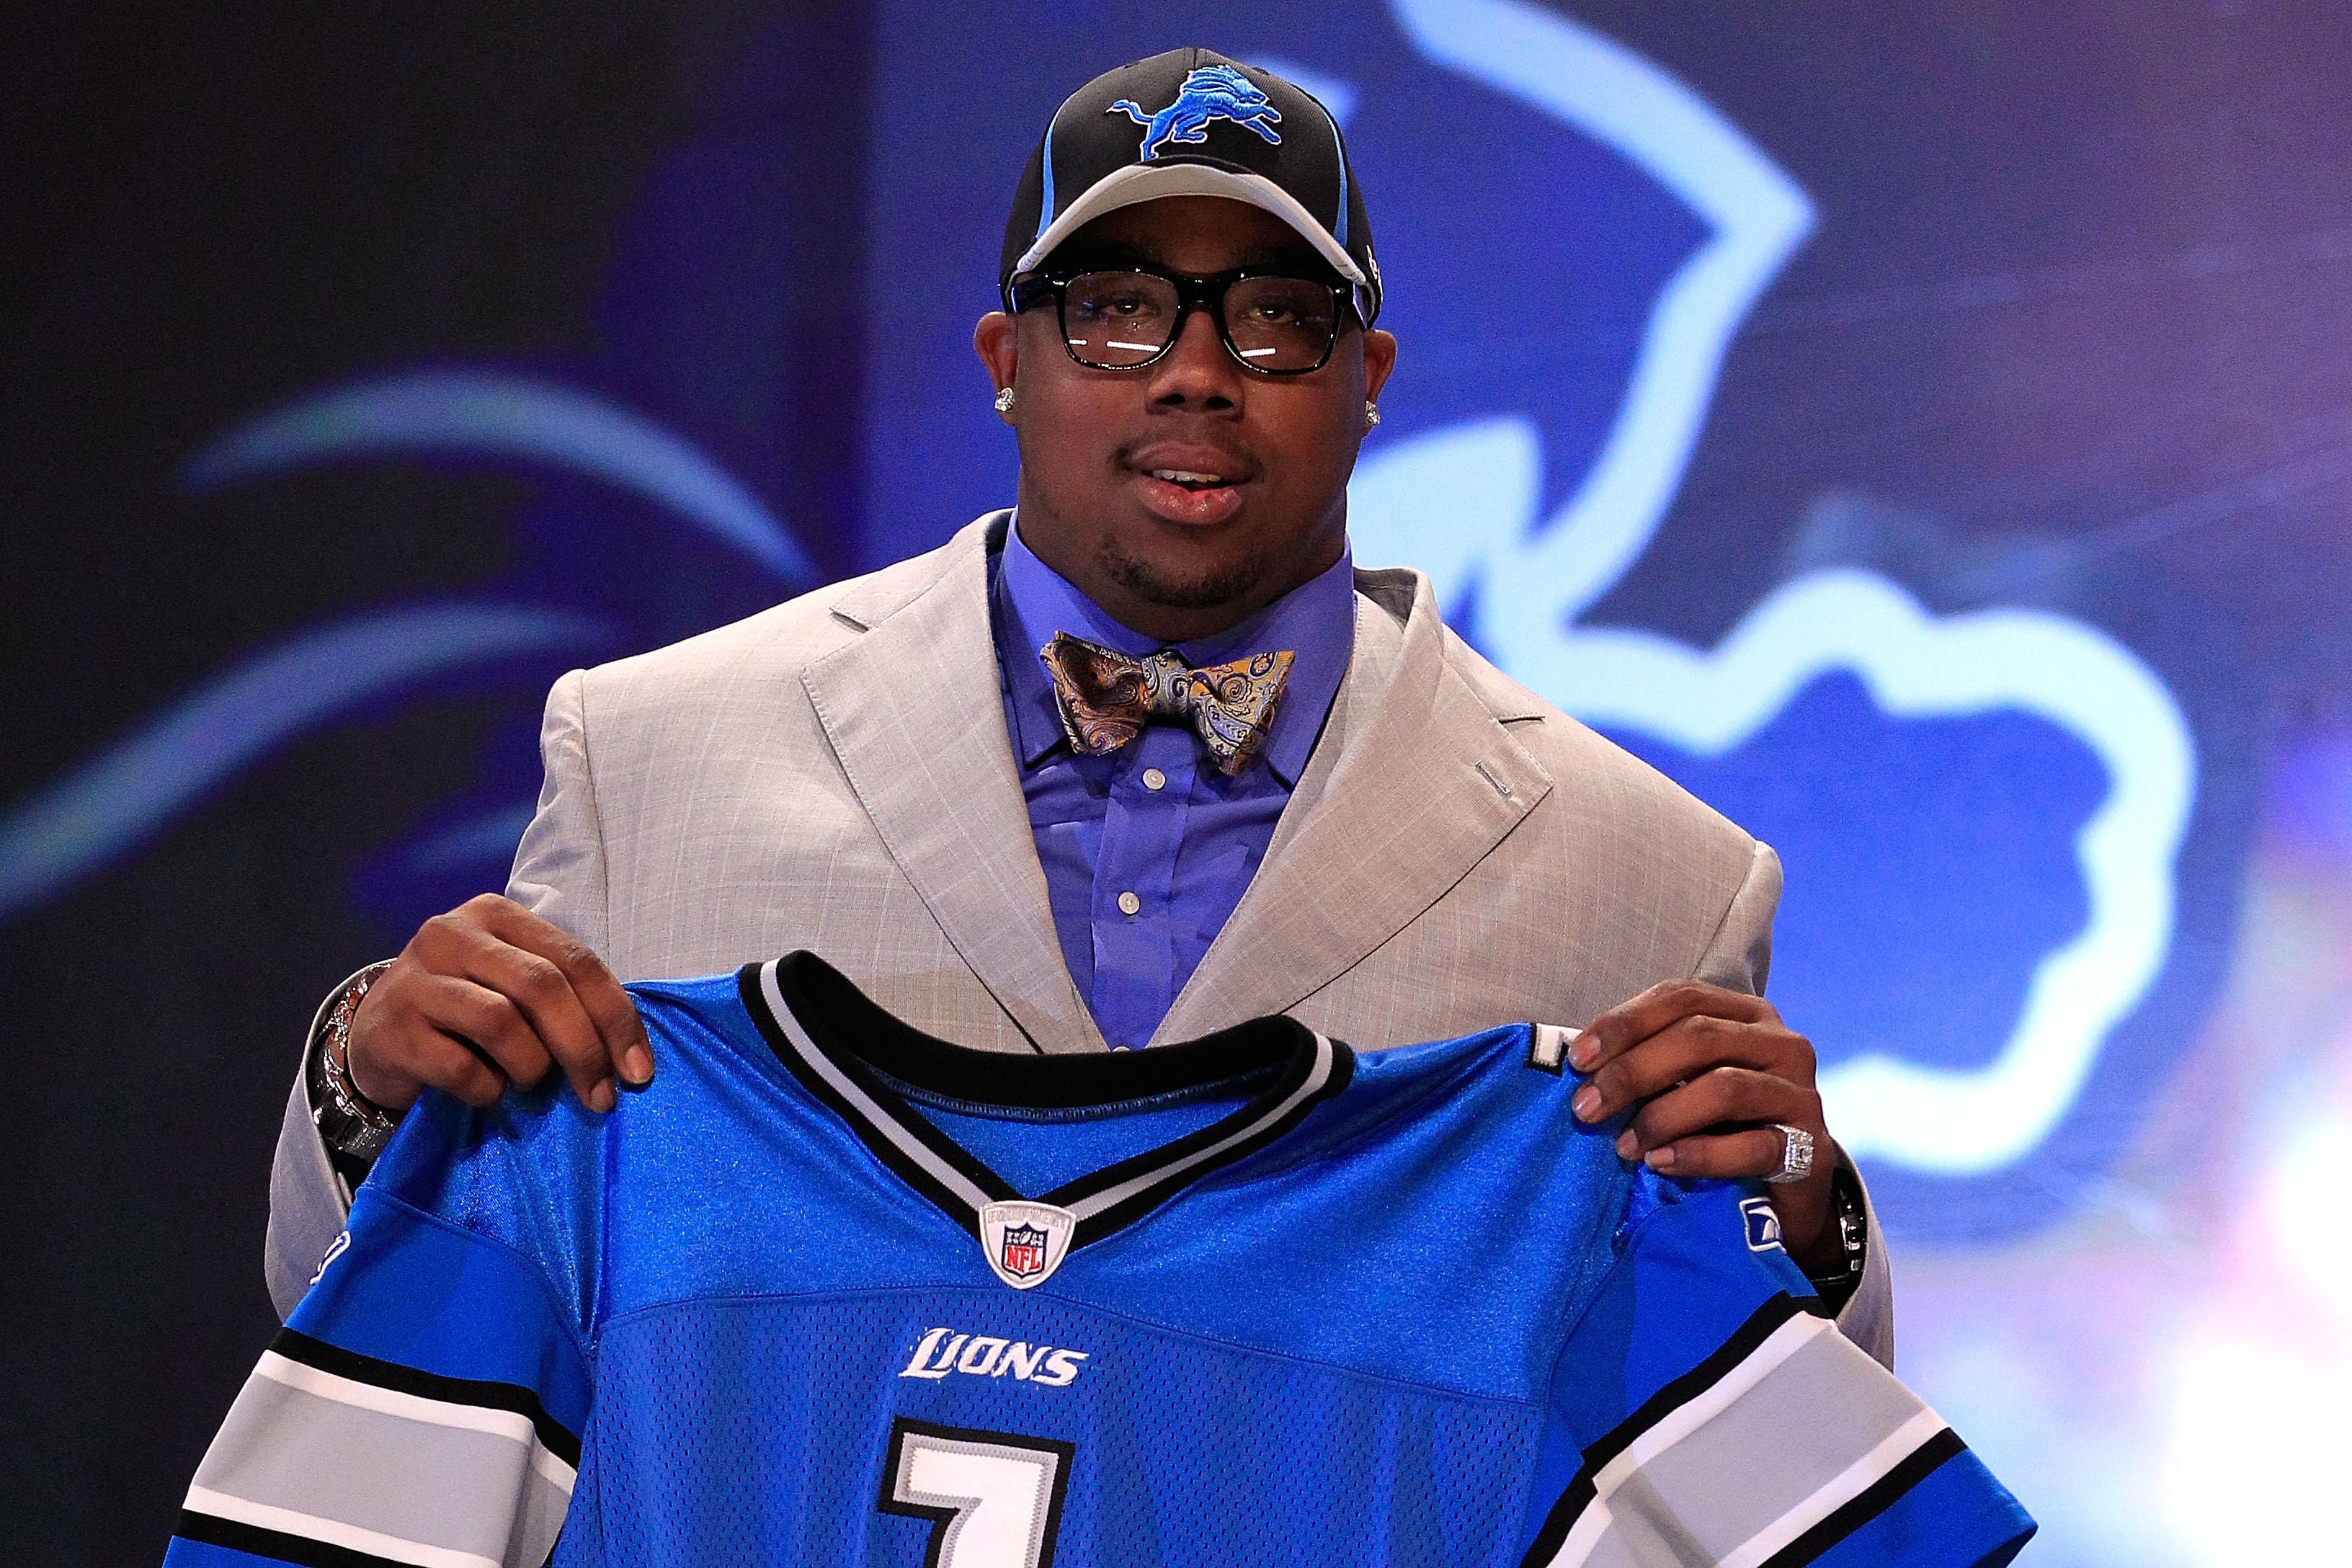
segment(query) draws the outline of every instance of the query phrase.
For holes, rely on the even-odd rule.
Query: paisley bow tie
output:
[[[1139,659],[1066,633],[1057,633],[1039,655],[1054,683],[1063,728],[1076,752],[1100,756],[1120,750],[1154,718],[1188,722],[1227,775],[1238,773],[1261,752],[1295,657],[1293,650],[1256,653],[1244,658],[1203,668],[1189,668],[1180,656],[1166,649]]]

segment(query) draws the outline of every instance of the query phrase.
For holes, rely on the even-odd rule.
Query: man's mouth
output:
[[[1190,489],[1198,490],[1224,485],[1234,482],[1224,475],[1174,468],[1155,468],[1146,470],[1152,478]]]
[[[1261,471],[1245,454],[1227,449],[1221,442],[1162,437],[1119,453],[1118,463],[1130,475],[1135,495],[1146,511],[1164,522],[1187,527],[1217,527],[1232,522],[1240,515]]]
[[[1164,521],[1187,526],[1219,526],[1232,521],[1242,510],[1252,473],[1247,466],[1222,459],[1222,454],[1204,449],[1147,454],[1129,469],[1137,481],[1139,497],[1147,510]],[[1204,459],[1215,463],[1215,467],[1199,466]]]

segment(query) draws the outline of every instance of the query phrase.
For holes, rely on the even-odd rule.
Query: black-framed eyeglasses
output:
[[[1230,354],[1244,367],[1265,375],[1297,375],[1319,369],[1328,362],[1344,321],[1349,292],[1346,285],[1248,268],[1208,276],[1172,275],[1140,267],[1033,273],[1013,279],[1008,300],[1016,314],[1053,300],[1066,352],[1079,364],[1100,369],[1139,369],[1159,361],[1175,342],[1189,313],[1196,307],[1208,310]]]

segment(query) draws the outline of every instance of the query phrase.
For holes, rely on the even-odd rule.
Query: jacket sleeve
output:
[[[305,1070],[298,1067],[282,1122],[270,1175],[268,1220],[265,1246],[265,1278],[272,1301],[282,1321],[301,1299],[327,1248],[341,1230],[352,1196],[311,1118]]]
[[[545,705],[540,745],[544,776],[537,809],[521,839],[506,891],[509,898],[577,937],[600,954],[606,952],[609,931],[608,873],[589,751],[584,671],[575,670],[557,680]]]
[[[1770,847],[1757,843],[1748,872],[1696,969],[1696,978],[1762,995],[1770,962],[1771,925],[1782,883],[1781,865]],[[1864,1184],[1864,1198],[1868,1240],[1864,1276],[1836,1321],[1842,1333],[1891,1371],[1895,1349],[1889,1250]]]
[[[588,759],[583,671],[572,670],[556,682],[545,705],[541,741],[543,779],[537,809],[519,848],[506,895],[603,952],[607,930],[606,868]],[[342,1230],[352,1197],[311,1119],[304,1069],[298,1066],[272,1167],[264,1272],[273,1303],[283,1320],[299,1301],[327,1247]]]

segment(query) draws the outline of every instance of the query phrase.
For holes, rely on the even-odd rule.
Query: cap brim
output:
[[[1094,219],[1124,207],[1173,196],[1198,195],[1240,200],[1273,214],[1298,233],[1346,281],[1360,288],[1370,288],[1369,281],[1352,258],[1295,197],[1264,175],[1202,160],[1165,158],[1118,169],[1096,183],[1064,211],[1020,257],[1013,269],[1016,274],[1031,270],[1079,228]]]

